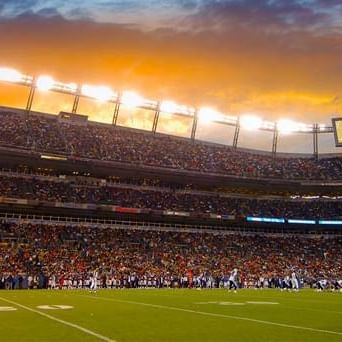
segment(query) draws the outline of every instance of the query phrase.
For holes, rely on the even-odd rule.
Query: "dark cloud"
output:
[[[39,3],[39,0],[0,0],[0,9],[5,10],[3,9],[9,8],[11,13],[14,15],[22,14],[20,13],[31,10],[32,8],[33,7]]]
[[[10,5],[14,7],[20,8],[21,7],[25,8],[36,5],[39,1],[40,0],[0,0],[0,5]]]
[[[319,11],[316,4],[316,6],[296,0],[279,1],[259,0],[250,1],[246,0],[234,1],[224,0],[222,1],[206,1],[197,13],[187,18],[191,24],[198,28],[208,28],[223,29],[252,28],[258,30],[290,30],[306,28],[311,28],[318,24],[320,25],[329,23],[330,14],[323,11]]]
[[[181,7],[185,9],[190,9],[192,10],[198,8],[198,3],[197,1],[185,0],[179,0],[178,2]]]
[[[46,25],[53,22],[58,22],[63,23],[67,21],[56,9],[52,8],[44,8],[36,12],[29,10],[23,11],[14,18],[4,18],[0,17],[0,23],[6,25],[10,22],[14,20],[17,22],[20,22],[20,25],[26,24],[27,25],[31,25],[35,23],[40,26]]]
[[[61,17],[61,14],[59,12],[56,8],[49,7],[47,8],[43,8],[36,12],[36,15],[46,17]]]
[[[315,5],[322,6],[324,8],[331,8],[333,6],[337,6],[341,7],[342,5],[341,0],[315,0]]]
[[[66,13],[66,15],[67,17],[72,18],[82,19],[88,21],[92,21],[92,16],[90,12],[85,8],[74,8],[70,10]]]
[[[96,7],[101,9],[112,9],[125,10],[136,9],[142,7],[146,7],[147,3],[142,1],[138,1],[132,0],[130,1],[104,1],[96,2]]]
[[[177,0],[148,0],[144,1],[134,0],[117,0],[113,1],[105,0],[99,0],[93,1],[89,0],[68,2],[57,0],[50,2],[47,10],[43,0],[0,0],[0,10],[9,17],[14,17],[27,12],[33,12],[38,15],[45,16],[61,15],[70,20],[85,19],[89,21],[119,23],[126,22],[150,26],[157,28],[171,27],[184,30],[235,30],[240,29],[263,30],[268,32],[304,30],[318,30],[325,31],[342,25],[342,5],[340,0],[313,0],[309,1],[297,0]],[[341,17],[340,23],[335,19]]]

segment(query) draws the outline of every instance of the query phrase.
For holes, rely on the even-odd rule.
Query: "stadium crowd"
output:
[[[291,218],[340,218],[342,211],[342,200],[305,200],[264,199],[229,197],[223,193],[178,190],[154,187],[137,186],[108,184],[99,181],[95,184],[78,182],[76,177],[72,181],[62,180],[57,178],[23,177],[0,176],[0,197],[5,197],[54,202],[75,203],[102,204],[133,208],[159,210],[169,210],[200,213],[209,213],[223,215],[233,215],[237,217],[256,216]]]
[[[336,157],[316,160],[312,158],[277,158],[273,160],[272,156],[247,152],[213,144],[197,142],[193,143],[189,139],[185,139],[156,134],[139,132],[135,130],[116,128],[105,125],[90,123],[86,125],[76,125],[58,122],[56,117],[48,115],[44,116],[32,115],[28,117],[14,113],[0,113],[0,145],[39,151],[71,155],[84,158],[128,163],[167,168],[223,174],[241,177],[263,177],[267,178],[329,180],[342,178],[342,159]]]
[[[328,238],[258,235],[223,234],[212,233],[164,231],[147,231],[127,229],[114,229],[102,227],[54,225],[27,223],[0,222],[0,288],[37,288],[55,287],[68,288],[88,287],[91,273],[96,270],[100,287],[225,287],[230,270],[236,267],[239,271],[239,284],[245,287],[280,286],[281,280],[295,272],[300,282],[306,286],[311,286],[322,278],[332,282],[342,278],[342,238],[337,236]]]

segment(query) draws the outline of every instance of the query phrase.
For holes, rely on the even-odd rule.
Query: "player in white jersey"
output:
[[[336,280],[334,284],[334,290],[342,292],[342,280]]]
[[[52,274],[49,280],[49,285],[51,286],[48,286],[52,289],[56,289],[56,276],[53,274]]]
[[[299,283],[295,272],[292,272],[291,277],[291,282],[292,288],[294,291],[298,291],[299,289]]]
[[[98,291],[97,290],[97,284],[98,272],[95,270],[90,278],[90,290],[94,292]]]
[[[317,284],[317,289],[318,291],[322,291],[327,288],[328,284],[328,281],[326,279],[322,279],[318,281]]]
[[[232,290],[234,287],[234,291],[235,293],[238,287],[237,282],[237,276],[238,272],[237,268],[234,268],[233,271],[231,271],[229,278],[229,290]]]

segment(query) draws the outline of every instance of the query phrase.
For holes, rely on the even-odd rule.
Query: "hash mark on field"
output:
[[[0,306],[0,312],[8,312],[17,311],[17,309],[13,307],[4,306]]]
[[[250,304],[263,305],[276,305],[280,303],[276,302],[272,302],[258,301],[257,301],[247,301],[246,303]]]
[[[123,300],[119,300],[111,298],[105,297],[95,297],[84,295],[79,295],[77,296],[99,300],[111,301],[120,303],[124,303],[149,307],[169,310],[176,311],[191,313],[206,316],[225,318],[229,318],[229,319],[245,321],[257,323],[267,325],[277,326],[285,328],[295,329],[327,334],[337,335],[342,336],[342,332],[332,331],[330,330],[318,329],[307,327],[269,321],[255,319],[246,317],[226,315],[224,314],[213,313],[182,308],[170,306],[155,304],[132,301]]]
[[[37,306],[38,309],[49,310],[68,310],[73,308],[72,306],[66,305],[41,305]]]
[[[116,342],[115,340],[99,334],[81,326],[61,319],[55,317],[35,309],[26,306],[16,302],[0,297],[0,300],[4,301],[11,304],[22,308],[26,310],[37,314],[49,319],[65,325],[74,328],[83,332],[87,334],[95,337],[101,340],[108,342]]]

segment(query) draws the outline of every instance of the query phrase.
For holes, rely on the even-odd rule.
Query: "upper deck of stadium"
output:
[[[224,185],[229,182],[275,186],[282,183],[286,186],[339,187],[342,178],[341,155],[321,152],[320,137],[333,137],[333,128],[323,124],[305,124],[289,120],[267,121],[252,115],[231,116],[206,108],[197,109],[177,104],[171,101],[151,101],[133,92],[114,91],[109,87],[58,82],[49,76],[32,77],[9,68],[0,68],[0,81],[17,86],[27,86],[30,90],[25,109],[18,109],[7,107],[0,107],[0,151],[3,163],[10,165],[13,158],[17,164],[21,161],[25,163],[44,164],[51,162],[62,167],[90,169],[99,176],[122,171],[126,176],[145,175],[163,177],[177,181],[183,180],[187,182],[195,180],[209,184]],[[47,91],[59,93],[74,101],[70,112],[59,112],[55,115],[35,111],[34,100],[38,92],[45,96]],[[78,114],[79,103],[84,99],[92,101],[113,104],[113,110],[110,120],[107,124],[91,121],[89,116]],[[223,125],[228,134],[234,133],[231,146],[203,141],[198,134],[198,125],[203,121]],[[124,127],[118,121],[126,107],[131,111],[138,109],[148,113],[153,119],[152,129],[148,131]],[[168,114],[172,119],[181,116],[188,120],[191,133],[188,138],[159,133],[158,126],[164,114]],[[303,152],[301,145],[296,139],[296,134],[308,138],[312,149],[312,153],[282,153],[278,145],[288,136],[288,142],[296,152]],[[261,133],[269,136],[271,151],[260,150],[257,141]],[[245,131],[249,132],[249,146],[256,149],[245,149],[240,142],[241,134]]]
[[[337,155],[325,155],[320,158],[306,155],[279,154],[275,157],[269,153],[241,149],[178,137],[109,125],[83,120],[79,122],[71,119],[70,115],[53,115],[38,113],[32,113],[27,117],[25,110],[18,110],[4,108],[0,109],[0,144],[2,153],[8,150],[40,155],[41,158],[66,160],[70,158],[74,160],[92,160],[125,165],[131,168],[141,168],[158,169],[161,173],[165,170],[187,172],[205,175],[227,176],[248,180],[259,179],[315,181],[323,182],[338,181],[342,179],[342,158]]]

